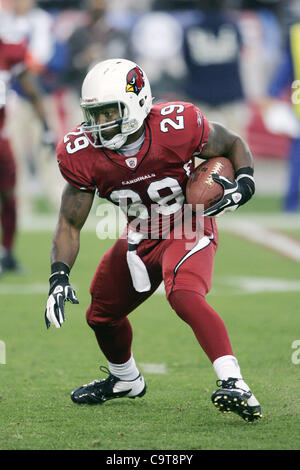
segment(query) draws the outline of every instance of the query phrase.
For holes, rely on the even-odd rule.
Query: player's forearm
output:
[[[232,162],[235,172],[242,168],[250,168],[254,169],[254,164],[252,155],[248,145],[241,137],[237,137],[227,151],[224,156],[225,156]]]
[[[58,223],[53,238],[51,252],[51,264],[57,262],[61,262],[65,264],[71,269],[76,259],[79,250],[80,238],[80,232],[90,211],[93,202],[94,194],[92,193],[81,191],[68,184],[67,184],[63,192],[59,218]]]
[[[240,169],[246,167],[254,169],[253,157],[248,145],[243,138],[218,123],[210,122],[210,133],[207,144],[199,157],[208,158],[219,156],[227,157],[231,161],[236,172]]]
[[[77,257],[79,251],[80,241],[80,231],[76,229],[70,225],[60,220],[55,231],[52,242],[51,253],[51,265],[56,262],[61,262],[67,265],[71,269]]]

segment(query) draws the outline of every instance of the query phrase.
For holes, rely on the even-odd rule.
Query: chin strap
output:
[[[127,139],[128,136],[126,135],[118,134],[115,136],[110,140],[101,139],[102,146],[109,149],[110,150],[118,150],[126,143]]]

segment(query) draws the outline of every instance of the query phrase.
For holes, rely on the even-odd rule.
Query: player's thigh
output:
[[[16,183],[16,166],[13,154],[9,143],[7,139],[0,139],[0,191],[3,195],[5,193],[10,194],[14,188]]]
[[[126,255],[127,251],[127,240],[120,238],[116,242],[111,249],[107,251],[101,260],[93,278],[90,289],[91,297],[91,303],[87,312],[87,320],[89,324],[93,325],[101,322],[105,322],[118,319],[127,315],[148,298],[157,288],[161,282],[161,278],[150,276],[152,287],[150,291],[142,293],[137,292],[133,286],[130,272],[128,267]]]
[[[211,287],[213,271],[214,259],[217,246],[216,242],[205,235],[193,244],[189,243],[185,240],[173,240],[164,252],[163,261],[163,276],[167,298],[169,298],[170,294],[176,290],[188,290],[197,292],[204,296],[208,293]]]

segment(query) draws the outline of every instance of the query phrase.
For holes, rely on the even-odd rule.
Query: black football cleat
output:
[[[217,380],[217,386],[222,387],[213,393],[211,397],[213,403],[219,411],[226,413],[233,412],[239,415],[247,422],[252,422],[261,418],[262,414],[260,405],[250,390],[246,390],[242,388],[245,384],[242,379],[234,378],[231,377],[226,380]]]
[[[111,399],[127,397],[130,398],[142,397],[146,392],[146,384],[144,379],[140,374],[135,380],[129,381],[124,381],[111,374],[108,369],[104,367],[100,367],[100,370],[109,374],[106,379],[99,380],[95,380],[92,382],[84,385],[72,391],[71,396],[72,401],[78,404],[101,404]]]

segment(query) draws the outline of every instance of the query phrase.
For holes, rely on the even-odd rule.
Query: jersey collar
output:
[[[116,152],[103,148],[101,149],[106,158],[108,158],[112,163],[133,173],[135,173],[149,152],[151,146],[152,138],[151,129],[146,119],[145,122],[145,136],[144,141],[138,153],[132,156],[127,157],[123,155],[121,155]]]

